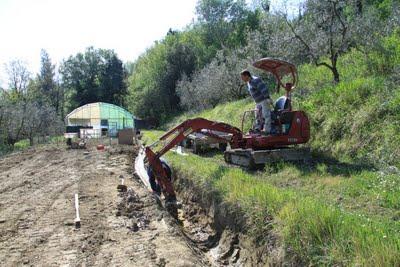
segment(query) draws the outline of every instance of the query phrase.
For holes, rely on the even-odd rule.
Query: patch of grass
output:
[[[144,146],[145,145],[149,145],[158,140],[158,139],[164,132],[165,131],[155,130],[141,130],[142,135],[141,140]]]
[[[16,150],[20,150],[28,148],[30,146],[29,141],[28,139],[25,139],[20,141],[19,140],[16,144],[15,142],[14,149]]]
[[[179,116],[175,118],[165,125],[164,130],[166,130],[186,120],[191,118],[200,117],[212,120],[228,123],[241,129],[242,114],[247,110],[252,110],[255,106],[254,101],[249,98],[225,104],[219,105],[212,109],[205,110],[199,113],[186,113]]]
[[[196,155],[181,156],[174,153],[168,153],[167,158],[177,173],[194,181],[199,185],[210,186],[222,195],[223,201],[237,203],[246,213],[250,227],[249,232],[257,237],[266,235],[267,218],[274,218],[274,228],[280,232],[289,257],[294,257],[293,261],[314,265],[351,265],[374,266],[397,266],[400,262],[400,224],[387,216],[370,216],[361,209],[345,207],[337,201],[335,192],[345,194],[344,198],[352,198],[351,203],[355,204],[357,200],[382,189],[382,184],[374,172],[362,171],[356,176],[338,177],[327,175],[328,169],[323,163],[317,164],[317,168],[307,174],[302,175],[300,170],[293,166],[282,164],[276,173],[271,174],[266,171],[260,172],[248,172],[240,168],[228,166],[212,158],[203,158]],[[299,175],[301,182],[296,185],[277,186],[279,179],[286,179],[286,182],[293,182]],[[365,193],[358,195],[350,191],[354,186]],[[323,186],[315,188],[311,185],[316,185],[323,180],[328,182]],[[392,215],[397,210],[396,205],[388,204],[388,208],[392,209]],[[383,182],[391,184],[397,180],[389,174],[390,182]],[[391,195],[393,200],[398,195]],[[367,175],[366,181],[362,178]]]
[[[63,135],[59,135],[61,136],[51,136],[49,142],[49,143],[54,144],[58,144],[67,142],[66,141],[66,140]]]
[[[296,252],[296,255],[302,262],[313,265],[346,265],[377,266],[396,266],[399,264],[400,248],[399,234],[398,229],[389,221],[381,222],[353,214],[346,213],[338,209],[319,202],[311,198],[304,198],[300,201],[295,203],[293,202],[284,207],[278,216],[283,222],[282,230],[285,242]]]

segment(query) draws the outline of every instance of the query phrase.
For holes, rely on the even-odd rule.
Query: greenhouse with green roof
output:
[[[76,126],[87,127],[94,130],[92,131],[98,134],[103,135],[106,133],[111,136],[115,136],[119,130],[130,128],[134,128],[134,118],[132,114],[123,108],[115,105],[101,102],[91,103],[77,108],[67,115],[65,118],[67,126]]]

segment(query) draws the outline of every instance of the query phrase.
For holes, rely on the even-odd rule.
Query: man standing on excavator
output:
[[[261,130],[265,134],[271,134],[271,110],[270,112],[271,100],[269,91],[264,82],[258,77],[252,76],[250,72],[246,69],[241,72],[241,79],[247,83],[249,93],[253,98],[256,103],[256,106],[261,106],[262,115],[264,120],[264,129]]]

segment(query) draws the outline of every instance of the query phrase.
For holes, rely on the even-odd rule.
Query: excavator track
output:
[[[302,147],[298,148],[283,148],[268,150],[263,150],[241,149],[234,149],[225,151],[224,156],[225,162],[236,165],[250,169],[257,169],[263,167],[267,163],[273,163],[281,161],[308,161],[311,157],[310,148],[306,147]]]

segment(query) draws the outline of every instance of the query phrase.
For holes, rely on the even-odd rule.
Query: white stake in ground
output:
[[[124,185],[124,178],[120,178],[121,180],[121,185],[120,183],[117,187],[117,190],[120,192],[125,192],[127,191],[127,187],[128,186]]]
[[[74,223],[75,221],[75,226],[76,228],[80,228],[80,222],[79,209],[79,205],[78,194],[75,194],[75,203],[76,217]]]

